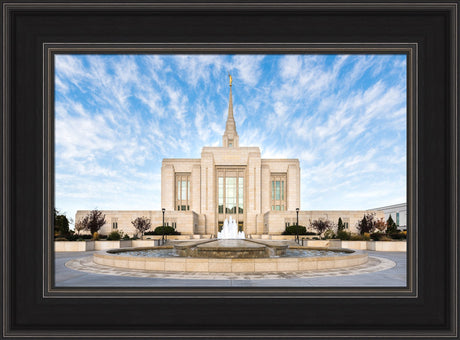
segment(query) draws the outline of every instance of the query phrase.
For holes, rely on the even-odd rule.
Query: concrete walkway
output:
[[[382,252],[368,251],[369,257],[369,264],[343,269],[339,269],[300,273],[282,273],[278,274],[268,273],[261,275],[210,274],[164,273],[154,273],[145,271],[115,268],[98,265],[92,262],[93,251],[87,252],[57,252],[55,258],[55,283],[57,287],[165,287],[205,287],[216,286],[220,287],[249,286],[260,286],[331,287],[406,287],[406,252]]]

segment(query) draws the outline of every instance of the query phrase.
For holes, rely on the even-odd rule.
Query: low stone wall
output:
[[[93,254],[93,259],[95,263],[121,268],[175,272],[200,272],[241,273],[302,271],[313,270],[340,268],[360,265],[365,263],[369,260],[367,254],[359,253],[342,256],[320,257],[290,258],[265,258],[231,259],[195,258],[177,258],[145,257],[127,256],[112,254],[105,252],[102,252]]]
[[[295,235],[261,235],[262,237],[262,239],[281,240],[290,240],[294,241],[295,239]],[[264,237],[265,236],[267,237]]]
[[[60,252],[103,250],[130,247],[153,247],[159,244],[154,241],[162,238],[155,235],[153,239],[135,240],[105,241],[55,241],[55,251]],[[315,247],[347,248],[357,250],[389,251],[400,252],[405,252],[407,249],[407,241],[352,241],[330,240],[309,240],[305,239],[303,244],[304,246]],[[195,239],[189,235],[169,235],[167,240],[184,240]],[[271,240],[294,240],[294,236],[280,236],[271,236]]]
[[[55,241],[54,243],[55,251],[58,252],[69,252],[88,251],[95,250],[95,242],[93,241]]]
[[[131,247],[131,240],[121,240],[119,241],[95,241],[96,245],[95,250],[103,250],[119,248],[124,248]]]
[[[305,246],[318,247],[322,247],[341,248],[349,248],[344,246],[343,247],[341,240],[329,239],[331,240],[304,240],[303,245]],[[358,249],[356,248],[351,248],[354,249]]]
[[[144,235],[143,237],[142,235],[142,240],[157,240],[162,238],[162,235]]]
[[[341,241],[341,248],[345,248],[361,250],[387,251],[398,252],[407,252],[407,241]]]
[[[387,242],[380,241],[376,242],[372,242],[374,243],[375,251],[397,251],[406,252],[407,250],[407,244],[408,243],[399,241],[395,242]],[[367,250],[373,250],[371,249],[367,248],[369,249]]]
[[[374,245],[372,244],[377,242],[372,241],[347,241],[343,240],[345,241],[341,241],[342,247],[353,249],[364,250],[374,250]],[[382,241],[376,241],[379,242],[384,242]],[[389,242],[391,241],[386,241]]]
[[[158,245],[158,239],[154,240],[155,239],[149,240],[145,240],[145,239],[143,240],[132,240],[131,246],[134,247],[154,247]]]
[[[197,238],[195,235],[190,235],[186,234],[188,235],[165,235],[165,237],[169,240],[187,240]],[[163,236],[161,235],[145,235],[141,238],[144,240],[150,240],[148,239],[157,240],[162,239]],[[199,235],[197,236],[202,236],[200,235]]]

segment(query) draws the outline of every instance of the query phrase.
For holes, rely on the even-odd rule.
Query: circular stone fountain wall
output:
[[[211,258],[224,258],[228,259],[233,258],[267,258],[271,256],[276,256],[285,255],[288,245],[282,242],[259,242],[243,239],[218,239],[216,240],[198,241],[186,242],[174,245],[174,248],[177,255],[184,257]]]
[[[255,250],[246,253],[249,257],[243,258],[239,257],[246,250],[237,250],[233,251],[231,245],[221,250],[221,254],[214,255],[218,248],[216,244],[211,244],[212,241],[197,241],[180,244],[176,249],[178,254],[173,256],[173,246],[161,247],[116,249],[95,253],[93,257],[94,263],[122,268],[172,272],[198,272],[221,273],[251,273],[274,272],[292,272],[351,267],[363,264],[368,261],[367,253],[345,249],[318,248],[294,246],[288,248],[300,251],[307,250],[329,252],[329,255],[322,255],[305,257],[301,256],[280,256],[273,247],[267,246],[267,242],[257,242],[249,241]],[[162,256],[135,256],[126,254],[130,252],[152,251],[163,252],[170,250],[171,255],[157,254]],[[198,246],[210,243],[207,248]],[[238,258],[230,256],[238,254]],[[236,244],[234,248],[242,246]],[[277,249],[282,253],[283,249]],[[201,248],[200,252],[195,250]],[[179,256],[182,250],[183,254]]]

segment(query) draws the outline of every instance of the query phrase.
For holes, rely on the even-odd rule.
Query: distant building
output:
[[[225,131],[222,137],[222,147],[203,147],[200,159],[163,159],[161,173],[161,207],[166,209],[165,224],[174,227],[183,234],[208,235],[216,235],[222,227],[224,220],[230,216],[237,221],[239,228],[247,235],[281,234],[287,226],[295,224],[297,220],[296,208],[300,208],[300,164],[298,159],[262,159],[259,147],[240,147],[233,112],[232,86],[230,77],[229,104]],[[151,211],[105,211],[107,223],[101,230],[100,234],[107,234],[114,230],[119,230],[131,235],[136,232],[130,222],[137,217],[144,216],[152,220],[152,229],[162,224],[162,214],[161,210]],[[299,211],[299,225],[309,226],[311,221],[317,219],[328,219],[335,223],[341,218],[350,231],[356,231],[356,225],[366,211]],[[89,212],[77,211],[76,222]],[[383,212],[376,212],[379,216],[383,217]]]
[[[385,216],[385,221],[387,221],[391,214],[392,219],[395,222],[399,229],[404,230],[406,230],[407,226],[407,203],[401,203],[399,204],[391,205],[372,209],[372,210],[376,210],[383,211]]]

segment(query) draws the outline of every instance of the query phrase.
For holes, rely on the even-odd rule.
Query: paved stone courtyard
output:
[[[313,271],[298,273],[265,273],[261,274],[209,273],[176,273],[170,272],[158,273],[140,270],[116,268],[95,264],[92,260],[93,251],[86,252],[57,252],[55,256],[55,283],[57,287],[159,287],[163,286],[172,287],[188,287],[193,286],[197,287],[216,286],[224,287],[237,286],[267,286],[344,287],[406,287],[406,252],[382,252],[368,251],[369,257],[368,263],[354,267]]]

